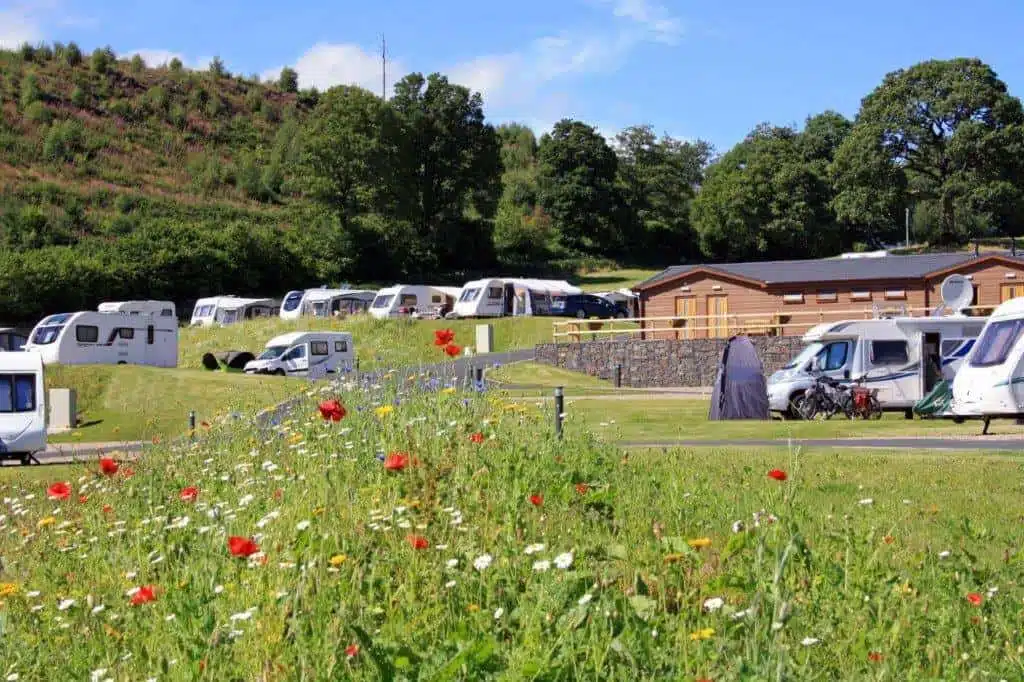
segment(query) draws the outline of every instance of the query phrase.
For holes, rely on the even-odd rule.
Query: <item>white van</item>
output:
[[[351,371],[354,365],[355,353],[351,332],[303,332],[299,331],[281,335],[268,340],[263,353],[245,365],[244,372],[248,374],[262,374],[298,376],[307,376],[311,378],[320,378],[326,375]]]
[[[809,345],[767,380],[770,410],[793,416],[805,391],[814,383],[816,376],[823,374],[844,383],[862,382],[867,388],[879,389],[878,398],[883,410],[908,411],[942,380],[952,379],[970,351],[985,324],[985,318],[957,315],[944,317],[898,318],[844,321],[825,323],[815,326],[804,335],[803,342]]]
[[[0,459],[20,459],[23,464],[27,464],[35,454],[46,449],[46,414],[43,361],[38,353],[9,353],[0,353]]]
[[[377,318],[400,317],[410,316],[415,317],[435,316],[441,308],[450,308],[455,305],[458,289],[451,287],[424,285],[395,285],[378,291],[369,309],[370,314]]]
[[[348,315],[366,312],[376,297],[377,292],[368,290],[334,289],[319,289],[308,292],[302,303],[301,314],[319,317],[331,317],[339,315]]]
[[[83,311],[51,315],[40,321],[32,331],[23,349],[41,354],[44,364],[136,364],[160,367],[176,367],[178,360],[178,326],[176,317],[161,314]]]
[[[950,411],[954,416],[969,417],[1024,417],[1024,298],[1014,298],[1003,303],[994,310],[973,349],[954,379]]]
[[[492,278],[470,281],[464,285],[450,317],[459,318],[492,317],[528,315],[545,315],[550,314],[553,302],[569,295],[580,294],[583,290],[564,281],[512,278]]]

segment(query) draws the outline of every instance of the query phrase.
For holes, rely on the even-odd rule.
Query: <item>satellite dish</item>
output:
[[[972,282],[963,275],[959,274],[953,274],[944,279],[940,286],[940,294],[944,307],[956,313],[960,313],[971,305],[974,297],[974,290]]]

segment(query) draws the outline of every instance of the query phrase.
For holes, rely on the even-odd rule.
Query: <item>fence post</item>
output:
[[[473,368],[474,384],[478,387],[482,387],[483,381],[483,366],[477,366]]]
[[[562,429],[564,402],[564,398],[563,387],[559,386],[554,389],[555,421],[555,434],[558,439],[562,439]]]
[[[190,438],[193,442],[195,439],[196,415],[194,410],[190,410],[189,415],[189,428]]]
[[[621,388],[622,382],[622,368],[621,364],[616,364],[614,368],[614,388]]]

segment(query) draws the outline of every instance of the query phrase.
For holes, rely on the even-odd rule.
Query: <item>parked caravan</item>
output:
[[[255,359],[245,364],[244,371],[248,374],[262,374],[317,377],[353,370],[355,355],[351,332],[310,332],[306,331],[289,333],[272,338],[267,343],[263,352]]]
[[[152,313],[129,314],[118,312],[82,311],[51,315],[40,321],[32,331],[24,350],[40,353],[44,364],[136,364],[160,367],[176,367],[178,359],[178,327],[176,317]]]
[[[878,400],[884,410],[908,411],[941,381],[952,379],[975,343],[985,324],[984,318],[955,315],[947,317],[873,319],[823,323],[812,328],[803,337],[806,347],[781,369],[773,374],[768,381],[769,404],[772,410],[793,416],[806,390],[823,374],[844,383],[862,383],[865,387],[878,390]]]
[[[466,282],[450,316],[468,318],[551,314],[554,305],[567,296],[582,293],[581,289],[563,281],[514,278],[493,278]]]
[[[36,353],[8,353],[0,353],[0,459],[20,459],[23,464],[29,463],[35,453],[46,450],[46,413],[44,379],[44,367],[42,357]]]
[[[378,292],[367,290],[335,289],[319,289],[309,291],[303,300],[301,314],[319,317],[329,317],[367,312]]]
[[[279,304],[275,299],[265,298],[243,298],[231,296],[222,298],[218,305],[215,318],[216,324],[227,325],[246,320],[277,316],[280,310]]]
[[[0,327],[0,352],[4,352],[21,351],[28,340],[30,333],[24,330],[10,327]]]
[[[209,326],[214,325],[219,306],[222,300],[233,297],[227,296],[217,296],[198,299],[194,306],[190,324],[193,326]]]
[[[1014,298],[1003,303],[993,311],[965,363],[953,379],[950,412],[956,417],[1024,417],[1024,298]]]
[[[97,306],[97,312],[118,312],[131,315],[144,314],[152,314],[157,316],[177,318],[175,303],[168,301],[142,300],[103,302]]]
[[[378,318],[411,316],[418,317],[436,316],[441,308],[454,306],[458,288],[426,285],[395,285],[378,291],[369,309],[370,314]]]
[[[309,295],[313,292],[319,291],[323,289],[307,289],[305,290],[296,290],[288,291],[282,300],[279,315],[282,319],[296,319],[304,314],[303,309]]]

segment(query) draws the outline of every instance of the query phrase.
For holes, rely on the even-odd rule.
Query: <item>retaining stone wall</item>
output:
[[[544,344],[536,346],[536,361],[604,378],[611,379],[616,365],[622,365],[622,386],[638,388],[659,387],[704,387],[713,385],[719,361],[727,339],[653,340],[622,339],[576,343]],[[766,376],[780,368],[803,347],[800,337],[750,337],[764,365]]]

